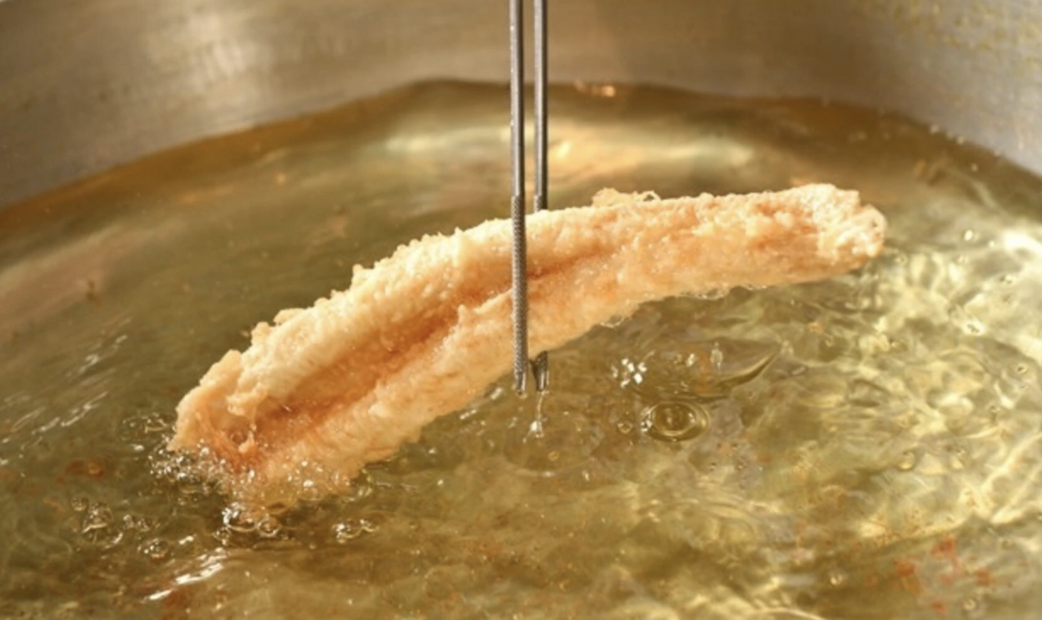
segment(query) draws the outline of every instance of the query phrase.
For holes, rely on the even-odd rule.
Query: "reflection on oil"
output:
[[[350,495],[254,518],[227,503],[161,447],[171,431],[174,403],[225,349],[244,345],[248,326],[346,285],[352,264],[372,262],[411,238],[506,215],[508,170],[504,94],[492,88],[441,83],[419,87],[336,112],[212,141],[156,157],[0,213],[0,536],[0,617],[76,617],[110,612],[150,617],[589,618],[1026,618],[1042,600],[1038,574],[1042,564],[1042,392],[1040,388],[1042,277],[1042,183],[991,157],[891,116],[805,102],[735,101],[653,90],[558,88],[552,93],[553,204],[583,204],[602,186],[676,194],[776,189],[815,180],[856,188],[888,214],[892,234],[886,255],[861,272],[820,284],[651,304],[629,321],[604,326],[554,355],[555,389],[545,397],[517,400],[506,380],[459,414],[438,421],[393,460],[367,469]]]

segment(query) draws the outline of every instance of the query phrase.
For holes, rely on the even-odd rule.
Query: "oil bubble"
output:
[[[901,455],[897,463],[897,468],[902,471],[910,471],[915,467],[918,461],[918,458],[914,450],[908,450]]]
[[[109,527],[114,521],[113,513],[109,507],[103,503],[94,503],[87,509],[81,522],[80,532],[86,535]]]
[[[274,538],[278,536],[281,531],[281,525],[277,518],[270,515],[266,515],[258,521],[256,528],[257,533],[263,538]]]
[[[170,545],[167,541],[160,539],[153,539],[141,545],[140,550],[143,554],[153,560],[159,561],[165,559],[169,555],[170,549]]]
[[[660,403],[648,408],[643,412],[641,427],[643,431],[653,438],[664,441],[676,442],[693,438],[701,434],[709,427],[709,417],[706,411],[698,405],[676,401]]]
[[[250,533],[256,530],[258,523],[254,520],[241,508],[237,506],[230,506],[223,511],[223,522],[225,527],[232,532],[243,534]]]
[[[127,531],[135,531],[144,533],[154,529],[157,525],[157,521],[155,517],[149,516],[142,516],[131,514],[126,514],[123,518],[123,529]]]
[[[333,526],[333,536],[335,541],[340,544],[344,544],[368,534],[376,532],[378,527],[368,519],[362,518],[357,519],[349,519]]]

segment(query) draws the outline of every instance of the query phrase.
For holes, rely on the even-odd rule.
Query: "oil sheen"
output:
[[[465,410],[441,419],[391,461],[368,467],[350,495],[307,503],[291,511],[249,519],[196,476],[183,458],[165,453],[177,401],[228,348],[244,348],[251,325],[348,285],[353,264],[369,264],[413,238],[507,215],[509,186],[507,96],[500,87],[442,83],[417,86],[319,115],[194,144],[132,164],[0,211],[0,617],[281,618],[753,619],[1028,618],[1042,603],[1042,393],[1039,381],[1042,341],[1042,182],[993,155],[891,114],[813,101],[728,99],[653,89],[576,85],[551,90],[551,207],[582,205],[601,187],[656,191],[663,196],[767,190],[818,181],[858,190],[890,219],[886,253],[858,272],[822,283],[655,303],[552,354],[553,389],[541,398],[517,399],[506,378]]]

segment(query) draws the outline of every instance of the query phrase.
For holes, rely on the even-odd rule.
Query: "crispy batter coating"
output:
[[[467,404],[511,368],[510,222],[498,219],[449,236],[426,236],[367,269],[356,267],[351,287],[306,309],[281,311],[272,325],[262,323],[253,330],[252,344],[245,352],[229,351],[179,403],[176,434],[169,448],[199,452],[232,497],[250,504],[292,503],[304,490],[312,497],[345,490],[363,465],[390,457],[402,443],[417,440],[424,425]],[[623,194],[605,189],[595,197],[593,206],[542,212],[528,217],[529,336],[531,354],[563,345],[613,317],[628,316],[642,303],[681,294],[816,281],[854,270],[881,252],[886,223],[879,211],[861,204],[856,193],[821,184],[779,192],[660,200],[652,194]]]

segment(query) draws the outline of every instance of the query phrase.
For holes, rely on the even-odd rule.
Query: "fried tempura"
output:
[[[177,432],[169,448],[199,452],[231,496],[250,504],[292,503],[305,489],[311,497],[343,491],[364,465],[390,457],[402,443],[417,440],[424,425],[467,404],[511,368],[510,222],[498,219],[449,236],[429,236],[411,243],[369,269],[356,267],[351,287],[304,310],[287,310],[253,330],[251,346],[244,352],[229,351],[178,405]],[[824,279],[856,269],[881,252],[886,224],[878,210],[860,204],[858,194],[822,184],[773,193],[661,200],[651,194],[628,195],[606,190],[596,195],[593,206],[544,212],[528,216],[529,344],[532,355],[561,346],[613,317],[628,316],[642,303],[681,294],[798,283]]]

